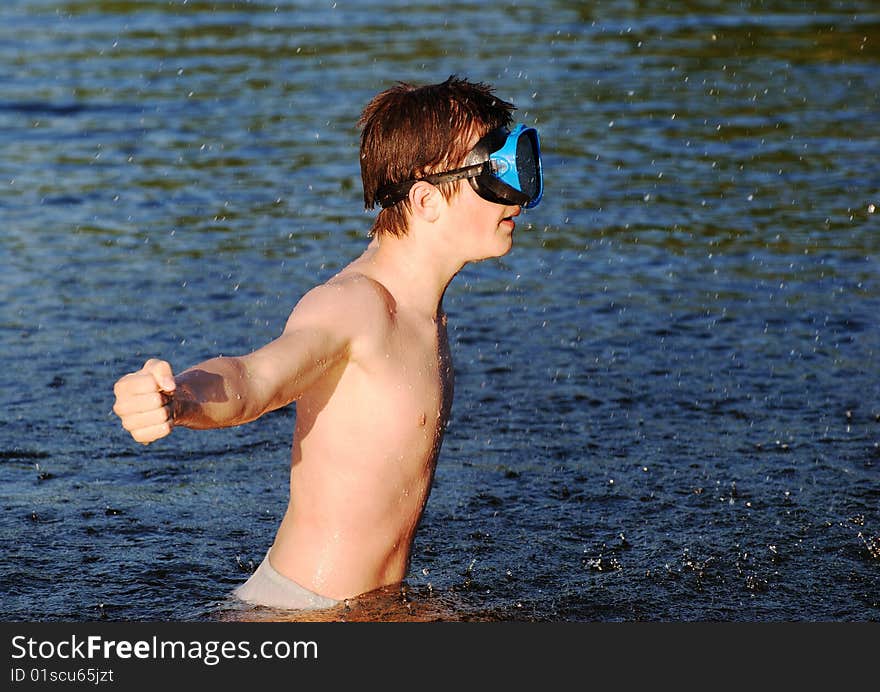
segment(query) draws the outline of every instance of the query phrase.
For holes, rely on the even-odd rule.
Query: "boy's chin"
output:
[[[512,244],[510,244],[504,249],[500,249],[499,251],[488,254],[472,261],[476,262],[480,262],[492,259],[497,259],[502,257],[508,254],[512,248]]]
[[[513,246],[513,238],[511,234],[506,240],[500,248],[500,252],[495,257],[501,257],[509,253]]]

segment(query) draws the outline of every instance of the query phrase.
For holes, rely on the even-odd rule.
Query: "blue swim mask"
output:
[[[383,186],[377,191],[376,198],[383,209],[389,207],[406,198],[414,183],[425,181],[435,185],[467,178],[475,192],[482,198],[495,203],[533,208],[540,202],[543,192],[543,181],[538,130],[519,124],[511,131],[504,127],[497,128],[480,139],[465,159],[463,167],[444,172],[427,175],[420,178]]]

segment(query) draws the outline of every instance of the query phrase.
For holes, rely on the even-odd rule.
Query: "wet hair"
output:
[[[387,184],[402,182],[460,166],[469,152],[468,145],[474,136],[480,137],[501,126],[510,127],[514,105],[493,95],[493,87],[479,82],[471,82],[453,75],[440,84],[417,86],[402,82],[378,94],[367,104],[358,122],[361,129],[360,158],[365,207],[371,209],[378,204],[377,191]],[[380,211],[371,230],[371,235],[389,234],[397,236],[406,235],[410,205],[408,198]],[[437,185],[447,200],[452,198],[460,181]]]

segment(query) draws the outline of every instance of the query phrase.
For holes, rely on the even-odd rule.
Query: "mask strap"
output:
[[[489,161],[467,166],[449,171],[430,175],[398,183],[387,184],[377,190],[376,199],[382,208],[389,208],[407,196],[412,186],[419,182],[428,182],[435,185],[467,178],[473,178],[486,172],[491,172],[491,165]]]

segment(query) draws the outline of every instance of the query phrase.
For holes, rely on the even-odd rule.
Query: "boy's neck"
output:
[[[356,263],[363,263],[370,268],[369,273],[389,290],[399,305],[408,307],[428,318],[437,319],[442,311],[442,299],[447,287],[465,263],[444,256],[428,243],[422,242],[412,235],[400,236],[384,235],[373,239],[362,257]]]

